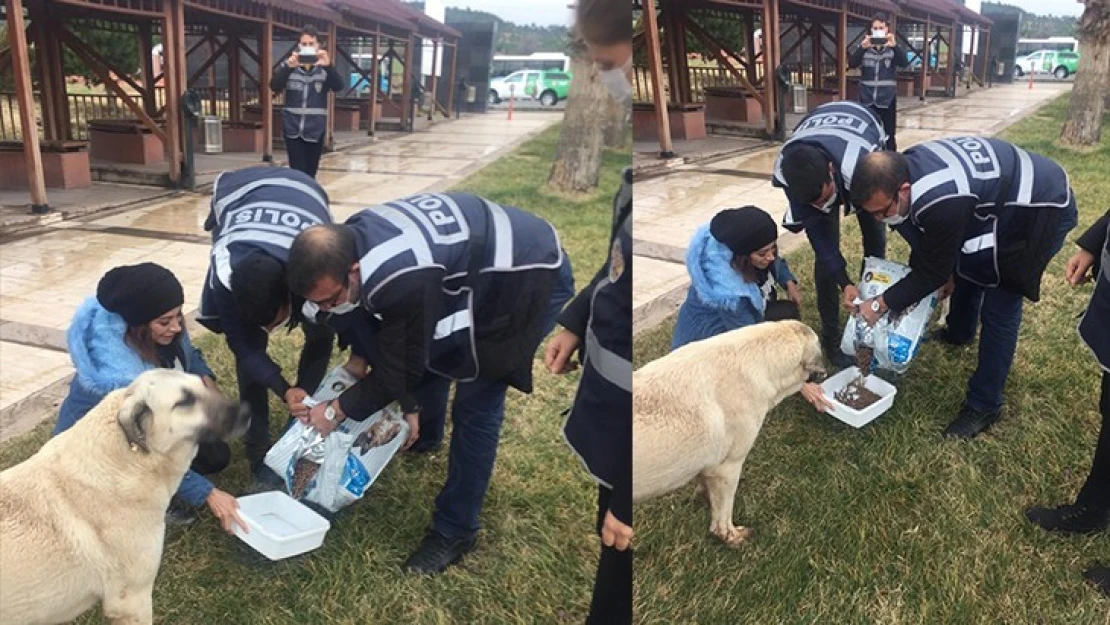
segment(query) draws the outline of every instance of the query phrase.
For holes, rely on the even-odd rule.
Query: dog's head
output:
[[[800,367],[805,382],[822,382],[827,375],[827,364],[821,346],[819,338],[812,328],[800,321],[794,320],[785,320],[777,323],[787,324],[792,328],[801,344],[801,356]]]
[[[123,402],[117,418],[131,448],[145,452],[168,452],[184,443],[191,445],[239,436],[245,432],[250,422],[249,411],[207,387],[198,376],[167,369],[155,369],[142,374],[126,389]]]

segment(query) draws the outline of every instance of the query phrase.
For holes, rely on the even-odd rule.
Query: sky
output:
[[[1082,3],[1075,0],[1000,0],[1005,4],[1016,6],[1030,13],[1038,15],[1050,15],[1073,16],[1078,17],[1082,13],[1084,6]]]
[[[467,8],[489,12],[505,20],[519,24],[529,24],[534,23],[542,26],[551,25],[570,25],[572,16],[571,11],[567,6],[572,4],[572,0],[446,0],[445,5],[455,8]]]

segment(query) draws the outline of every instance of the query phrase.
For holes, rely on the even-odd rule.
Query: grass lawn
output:
[[[1026,305],[1020,343],[1009,381],[1003,419],[987,434],[972,442],[943,441],[939,433],[958,411],[976,360],[976,347],[949,348],[927,343],[903,380],[892,411],[860,431],[815,411],[796,395],[772,412],[745,466],[735,509],[736,523],[755,528],[754,539],[733,551],[709,536],[708,510],[691,487],[637,507],[636,614],[643,623],[838,623],[1105,623],[1110,619],[1110,602],[1083,584],[1081,572],[1092,560],[1110,561],[1109,537],[1064,537],[1050,535],[1024,521],[1021,510],[1030,505],[1071,502],[1089,469],[1100,419],[1097,410],[1099,367],[1075,332],[1076,317],[1090,298],[1092,287],[1071,288],[1062,281],[1064,262],[1075,250],[1073,240],[1110,206],[1110,123],[1104,122],[1101,149],[1082,155],[1054,147],[1067,107],[1066,95],[1005,132],[1003,137],[1063,164],[1079,199],[1080,223],[1046,273],[1041,303]],[[804,289],[806,322],[818,327],[812,280],[812,251],[807,247],[788,258]],[[670,324],[636,340],[637,367],[669,351]],[[857,266],[862,256],[858,225],[843,236],[850,266]],[[889,257],[906,263],[909,249],[895,234]]]
[[[477,550],[446,574],[429,579],[403,574],[399,566],[417,546],[430,520],[434,499],[446,477],[447,449],[430,457],[397,456],[365,499],[340,513],[320,550],[291,561],[270,563],[235,538],[224,535],[209,512],[188,529],[170,528],[154,599],[156,623],[214,625],[317,623],[450,623],[582,622],[587,612],[596,562],[597,540],[593,533],[596,489],[561,438],[562,411],[570,405],[577,377],[553,377],[537,366],[536,392],[529,397],[510,390],[499,458],[482,517],[484,528]],[[500,202],[529,209],[554,222],[573,261],[578,286],[584,286],[606,257],[612,198],[619,186],[619,170],[629,164],[628,151],[607,153],[599,192],[578,201],[547,193],[543,187],[559,136],[554,127],[458,186]],[[210,334],[197,339],[227,393],[235,394],[233,361],[221,337]],[[47,438],[53,421],[0,448],[0,468],[11,466],[32,454]],[[234,464],[216,479],[217,486],[236,494],[249,483],[248,471],[240,443],[234,443]],[[300,333],[277,339],[271,351],[292,378]],[[275,437],[286,415],[278,398],[270,398]],[[78,622],[100,623],[99,613]]]

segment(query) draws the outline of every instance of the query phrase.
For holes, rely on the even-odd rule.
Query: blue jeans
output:
[[[978,366],[969,381],[965,406],[979,412],[995,412],[1001,409],[1003,402],[1003,391],[1016,348],[1022,318],[1023,296],[1005,289],[982,287],[956,276],[947,319],[947,341],[957,344],[966,344],[974,340],[977,326],[982,323],[978,354]],[[1067,235],[1078,223],[1077,207],[1074,201],[1064,209],[1065,213],[1055,234],[1052,249],[1053,256],[1059,252]]]
[[[507,384],[501,381],[493,382],[477,380],[472,382],[457,382],[451,410],[453,429],[450,445],[447,481],[436,499],[433,517],[433,530],[454,539],[473,536],[479,529],[478,519],[493,471],[504,413]],[[443,437],[451,380],[429,373],[416,394],[422,406],[419,446],[427,448],[438,444]],[[544,335],[550,333],[562,308],[574,296],[574,282],[568,256],[559,271],[544,320]]]

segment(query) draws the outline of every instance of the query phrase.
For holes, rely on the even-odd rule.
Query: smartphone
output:
[[[300,47],[298,51],[298,62],[302,65],[315,65],[318,57],[316,48],[311,46]]]

